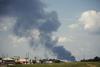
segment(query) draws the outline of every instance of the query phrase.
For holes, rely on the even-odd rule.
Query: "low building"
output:
[[[7,57],[8,58],[3,58],[2,61],[3,64],[15,64],[15,60],[11,58]]]
[[[51,64],[49,63],[53,63],[53,61],[46,61],[46,63]]]
[[[24,59],[21,58],[19,59],[18,59],[17,63],[22,64],[27,64],[29,61],[28,60],[23,58]]]

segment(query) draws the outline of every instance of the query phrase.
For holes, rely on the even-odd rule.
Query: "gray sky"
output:
[[[92,58],[96,56],[100,56],[99,50],[100,48],[100,4],[100,0],[41,0],[44,4],[45,2],[45,11],[47,11],[47,15],[45,19],[44,17],[44,13],[43,13],[41,8],[44,8],[40,5],[39,7],[38,5],[41,4],[37,2],[36,4],[28,3],[28,7],[23,8],[25,5],[20,7],[21,4],[18,6],[15,5],[18,3],[17,1],[13,3],[12,1],[11,4],[11,5],[7,7],[5,8],[6,5],[10,5],[5,3],[9,3],[7,2],[6,2],[2,4],[2,0],[0,0],[1,5],[0,6],[1,7],[4,6],[4,10],[3,8],[0,8],[1,12],[0,10],[0,55],[7,55],[12,56],[16,55],[25,56],[27,55],[25,54],[29,52],[31,57],[33,57],[32,55],[39,56],[39,55],[43,57],[44,54],[48,55],[49,53],[50,55],[50,57],[54,57],[54,55],[52,51],[44,47],[53,46],[49,48],[51,49],[53,47],[54,49],[55,45],[54,44],[58,44],[56,46],[63,46],[66,50],[70,51],[67,53],[71,53],[74,57],[75,56],[77,60],[79,60],[85,58]],[[31,39],[35,39],[32,43],[34,44],[34,41],[36,42],[35,44],[39,44],[38,47],[36,45],[31,45],[35,47],[36,47],[37,51],[36,52],[35,48],[31,49],[29,45],[30,44],[30,40],[33,40]],[[52,43],[53,45],[47,45],[49,46],[44,45],[40,45],[47,41],[46,38],[46,37],[50,38],[50,40]],[[41,42],[39,35],[45,39],[40,43],[38,42]],[[36,19],[38,20],[33,20],[38,23],[36,24],[30,22],[34,22],[33,21],[32,19]],[[35,8],[29,6],[37,6],[36,7],[36,11],[35,12]],[[27,8],[29,9],[27,11],[25,8]],[[57,12],[58,18],[58,20],[56,14]],[[32,12],[34,16],[31,15]],[[11,31],[14,29],[16,31]],[[34,52],[38,54],[35,55]],[[56,11],[56,12],[52,12],[52,11]],[[49,22],[46,24],[44,23]],[[14,5],[14,7],[11,6]],[[5,9],[7,8],[7,10],[5,10]],[[22,7],[23,9],[23,10],[21,9]],[[51,43],[47,43],[50,44],[52,44]],[[58,49],[60,47],[56,48]],[[13,8],[16,7],[15,9]],[[34,8],[34,9],[30,9],[33,8]],[[29,22],[27,21],[30,20]],[[45,51],[48,50],[47,52]],[[10,1],[12,0],[8,0]],[[33,4],[31,5],[29,4]],[[41,21],[42,23],[40,23]],[[59,23],[60,21],[60,25]],[[39,22],[40,24],[38,24]],[[49,13],[50,12],[52,13]],[[43,52],[40,52],[41,51]]]
[[[57,31],[56,36],[60,36],[62,40],[65,40],[59,44],[61,45],[64,45],[66,48],[67,49],[72,52],[72,54],[76,56],[78,60],[82,58],[91,58],[95,56],[100,56],[99,50],[100,48],[100,20],[99,21],[100,17],[100,0],[44,0],[42,1],[46,3],[48,8],[45,10],[50,11],[55,10],[58,14],[60,22],[61,20],[61,25],[58,32]]]

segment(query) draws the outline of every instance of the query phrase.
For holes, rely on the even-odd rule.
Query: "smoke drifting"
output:
[[[61,25],[58,19],[57,14],[55,11],[50,12],[50,13],[45,11],[45,7],[43,3],[42,4],[40,0],[0,0],[0,17],[5,16],[17,17],[16,23],[15,24],[13,28],[13,34],[19,37],[24,37],[29,39],[30,46],[34,48],[32,49],[35,49],[35,51],[38,51],[37,47],[38,48],[45,48],[44,52],[45,51],[48,51],[43,54],[45,57],[56,56],[56,58],[61,59],[65,59],[70,61],[74,61],[75,59],[75,57],[71,55],[72,54],[68,51],[62,46],[57,46],[57,41],[53,40],[52,39],[53,32],[56,32],[60,25]],[[42,53],[41,51],[40,53]],[[24,45],[23,46],[24,48]]]

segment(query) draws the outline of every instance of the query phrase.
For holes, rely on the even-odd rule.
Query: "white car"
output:
[[[0,65],[2,62],[2,60],[0,60]]]

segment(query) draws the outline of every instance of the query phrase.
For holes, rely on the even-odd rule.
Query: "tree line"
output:
[[[81,62],[100,62],[100,57],[97,56],[91,59],[82,59]]]

